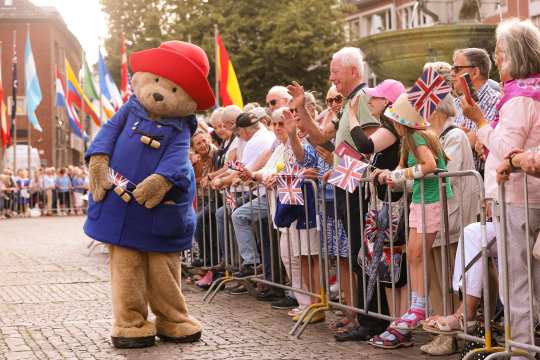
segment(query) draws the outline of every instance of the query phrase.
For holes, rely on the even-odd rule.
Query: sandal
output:
[[[396,337],[394,340],[383,339],[380,335],[375,336],[369,340],[369,344],[373,346],[378,348],[389,349],[395,349],[401,347],[408,347],[413,346],[411,339],[411,334],[405,334],[400,333],[396,328],[389,327],[385,330]]]
[[[405,315],[410,314],[416,315],[414,319],[405,319],[402,317],[392,322],[390,326],[402,330],[415,330],[421,327],[421,323],[425,318],[425,311],[420,309],[409,309]]]
[[[453,314],[455,315],[443,316],[437,316],[426,319],[423,323],[423,329],[428,332],[436,334],[445,335],[450,335],[459,333],[463,331],[466,325],[468,330],[473,328],[476,322],[475,320],[469,321],[465,324],[463,314]]]

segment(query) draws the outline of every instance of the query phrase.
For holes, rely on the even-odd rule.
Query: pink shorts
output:
[[[426,224],[425,225],[425,233],[437,233],[440,229],[440,223],[441,207],[439,202],[435,203],[427,204],[426,203],[424,208]],[[424,231],[422,224],[422,204],[411,203],[410,207],[409,218],[409,228],[415,228],[417,233],[423,233]]]

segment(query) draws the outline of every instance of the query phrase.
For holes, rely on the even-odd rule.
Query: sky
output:
[[[107,29],[105,15],[102,11],[98,0],[31,0],[35,5],[42,6],[54,6],[62,16],[70,31],[77,37],[85,52],[89,64],[93,64],[97,62],[98,54],[98,47],[102,44],[107,36]]]

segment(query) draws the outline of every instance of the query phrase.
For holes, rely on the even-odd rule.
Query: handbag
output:
[[[387,201],[383,201],[380,207],[376,206],[367,213],[366,217],[363,240],[364,244],[365,257],[361,248],[358,254],[358,261],[361,267],[365,264],[364,271],[368,273],[372,284],[368,284],[368,297],[370,297],[370,287],[373,288],[378,279],[382,287],[391,288],[393,282],[395,287],[403,287],[407,282],[406,251],[405,240],[405,229],[404,206],[398,206],[401,202],[393,204]],[[392,234],[393,243],[391,243],[390,234]],[[394,275],[392,279],[392,266]]]

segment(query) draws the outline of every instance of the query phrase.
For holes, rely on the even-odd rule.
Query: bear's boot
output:
[[[187,306],[181,289],[180,274],[180,257],[179,253],[148,253],[148,297],[151,309],[156,316],[156,322],[157,336],[163,341],[182,343],[198,341],[202,333],[202,327],[200,323],[188,314]]]
[[[114,320],[111,339],[113,344],[116,348],[139,348],[153,346],[155,342],[156,329],[154,324],[147,320],[148,313],[147,290],[148,257],[146,253],[111,245],[110,250],[110,259],[112,294],[112,300]]]

